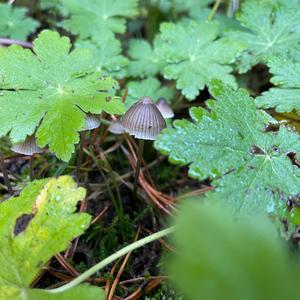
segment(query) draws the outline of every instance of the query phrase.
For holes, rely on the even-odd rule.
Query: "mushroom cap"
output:
[[[90,113],[87,113],[85,117],[85,122],[84,126],[83,131],[90,130],[97,128],[100,126],[100,119],[99,115],[94,114]]]
[[[174,117],[174,112],[170,105],[169,105],[165,99],[165,98],[162,97],[158,99],[155,105],[159,110],[165,119],[166,118],[170,118]]]
[[[121,121],[115,120],[117,121],[112,121],[108,128],[108,131],[114,134],[122,134],[126,131],[125,130],[121,123],[119,122]]]
[[[36,153],[41,153],[43,150],[39,147],[37,146],[35,137],[33,135],[31,136],[27,136],[27,137],[24,142],[18,143],[16,144],[11,147],[11,150],[14,152],[26,155],[30,155],[30,156]]]
[[[150,97],[143,97],[137,102],[132,106],[128,110],[123,117],[121,123],[125,130],[125,131],[139,139],[150,140],[155,140],[155,137],[166,127],[166,123],[161,113],[158,109],[153,102]]]

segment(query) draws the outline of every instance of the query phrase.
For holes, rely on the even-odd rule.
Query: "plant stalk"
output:
[[[139,140],[138,149],[138,154],[136,168],[135,176],[134,181],[134,187],[133,194],[135,198],[137,191],[138,179],[140,171],[142,158],[143,154],[144,146],[144,140],[142,139]]]
[[[7,169],[6,168],[5,163],[2,152],[0,152],[0,166],[2,171],[5,184],[9,193],[9,194],[13,196],[13,190],[11,186],[9,178]]]
[[[214,17],[222,1],[223,0],[216,0],[213,7],[211,12],[209,16],[208,17],[208,21],[212,21],[212,20]]]
[[[80,132],[80,141],[78,153],[76,161],[76,173],[77,183],[79,183],[80,179],[80,170],[83,158],[83,151],[85,139],[85,132],[83,131],[84,132]]]
[[[60,293],[68,290],[76,286],[81,283],[87,279],[92,275],[103,268],[119,258],[134,250],[143,246],[151,242],[161,238],[173,232],[175,228],[174,226],[160,231],[150,235],[131,244],[123,248],[101,261],[97,264],[86,271],[70,282],[60,287],[51,290],[47,290],[47,292],[52,293]]]

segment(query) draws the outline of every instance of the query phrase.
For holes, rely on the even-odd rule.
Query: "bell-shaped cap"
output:
[[[100,119],[99,115],[94,114],[90,113],[87,113],[85,117],[85,122],[84,126],[83,131],[90,130],[97,128],[100,126]]]
[[[19,153],[25,155],[30,155],[30,156],[36,153],[41,153],[43,150],[39,147],[37,146],[35,137],[33,135],[31,136],[27,136],[27,137],[24,142],[19,143],[12,146],[11,150],[14,152]]]
[[[112,121],[109,126],[108,129],[108,131],[114,134],[122,134],[126,131],[125,130],[121,123],[119,122],[121,121],[115,120],[117,121]]]
[[[123,117],[121,123],[125,130],[125,131],[139,139],[150,140],[154,140],[157,135],[167,126],[164,119],[158,108],[157,108],[149,96],[142,98],[132,106],[128,110]]]
[[[174,117],[174,112],[170,105],[169,105],[165,99],[165,98],[162,97],[158,99],[155,105],[159,110],[165,119]]]

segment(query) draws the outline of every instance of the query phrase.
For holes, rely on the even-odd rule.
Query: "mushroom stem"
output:
[[[77,183],[79,183],[80,177],[80,172],[83,156],[83,152],[85,136],[85,132],[83,131],[84,132],[80,132],[80,141],[78,153],[76,161],[76,173]]]
[[[138,150],[138,154],[136,168],[135,176],[134,181],[134,188],[133,193],[135,197],[137,192],[138,179],[140,171],[142,158],[143,154],[144,146],[144,141],[143,139],[139,139]]]
[[[34,155],[30,156],[29,163],[29,175],[30,181],[33,181],[34,176],[33,175],[33,156]]]
[[[6,168],[2,152],[0,152],[0,166],[2,171],[5,184],[9,193],[9,194],[13,195],[13,190],[11,186],[9,178],[7,169]]]

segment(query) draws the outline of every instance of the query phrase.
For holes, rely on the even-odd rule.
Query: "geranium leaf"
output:
[[[169,87],[162,87],[160,82],[158,79],[150,77],[141,81],[132,81],[128,82],[127,86],[128,90],[128,94],[126,98],[125,105],[127,109],[131,106],[141,98],[147,96],[156,101],[161,97],[165,98],[168,101],[172,100],[172,96],[173,98],[175,90]]]
[[[244,90],[234,91],[230,88],[222,85],[218,82],[213,82],[210,90],[217,100],[210,100],[206,102],[209,111],[203,108],[192,108],[190,112],[193,122],[185,120],[174,121],[174,128],[165,129],[155,142],[156,147],[164,153],[169,155],[170,161],[179,164],[189,164],[189,174],[193,177],[203,180],[207,178],[212,178],[217,194],[237,210],[250,210],[254,209],[274,210],[278,199],[286,200],[290,194],[294,195],[300,192],[300,169],[292,163],[289,155],[295,156],[300,150],[299,136],[290,129],[282,126],[276,131],[265,132],[264,130],[269,123],[277,123],[270,116],[256,108],[253,100]]]
[[[79,1],[75,0],[61,0],[61,3],[67,8],[70,13],[70,18],[62,22],[62,26],[74,34],[78,35],[82,38],[92,38],[97,40],[97,37],[102,33],[124,33],[126,29],[126,18],[135,16],[137,13],[137,6],[138,0],[92,0],[94,1],[84,0]]]
[[[0,3],[0,36],[5,37],[22,40],[26,40],[28,35],[34,32],[39,25],[39,22],[31,18],[26,16],[27,9],[22,7],[14,7],[8,4]]]
[[[42,147],[49,145],[50,151],[55,153],[60,159],[68,161],[74,150],[74,145],[79,139],[78,132],[84,127],[84,117],[86,112],[99,113],[103,110],[109,113],[122,114],[124,108],[120,100],[112,96],[118,84],[110,78],[106,77],[101,78],[101,74],[93,70],[91,60],[91,53],[85,49],[77,49],[70,52],[71,45],[68,37],[60,37],[58,33],[50,31],[43,31],[34,42],[33,51],[27,50],[15,45],[8,48],[0,48],[0,117],[2,121],[0,125],[0,135],[2,136],[8,133],[13,143],[25,140],[26,136],[34,133],[37,127],[37,144]]]
[[[229,65],[243,48],[243,44],[227,38],[217,38],[219,33],[218,27],[217,23],[211,22],[203,22],[199,23],[192,21],[186,25],[167,23],[161,25],[157,51],[165,60],[167,64],[162,73],[166,79],[172,79],[176,80],[176,85],[178,89],[182,90],[183,95],[189,100],[193,100],[205,86],[213,79],[220,79],[226,83],[235,87],[236,83],[233,75],[230,74],[232,69]]]
[[[282,57],[275,57],[269,60],[268,65],[273,76],[271,79],[271,81],[276,87],[269,90],[265,92],[259,97],[256,100],[258,107],[268,108],[275,107],[276,111],[281,112],[291,112],[295,109],[299,115],[300,109],[300,62],[295,62],[290,59]]]
[[[273,1],[248,0],[243,3],[241,13],[237,13],[237,18],[241,23],[241,24],[248,31],[232,31],[228,32],[227,36],[241,42],[245,43],[247,46],[244,52],[239,60],[237,65],[240,72],[245,72],[255,65],[264,62],[269,58],[275,55],[284,55],[289,52],[291,53],[300,47],[300,12],[297,5],[296,7],[288,0],[286,5],[280,5]]]
[[[129,45],[128,54],[131,60],[128,66],[128,76],[138,77],[142,78],[150,76],[154,76],[161,72],[165,64],[164,60],[157,54],[148,41],[140,39],[133,39],[135,40],[130,40]],[[156,44],[157,39],[154,39],[154,47]]]

